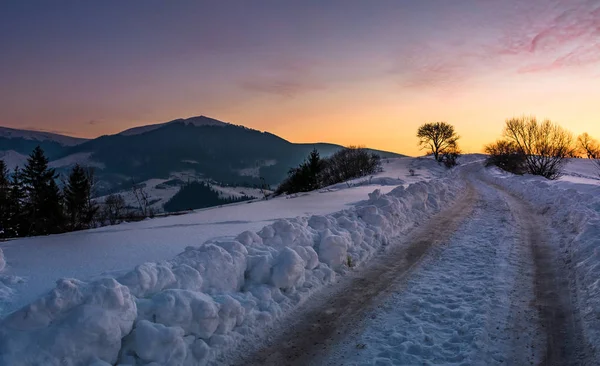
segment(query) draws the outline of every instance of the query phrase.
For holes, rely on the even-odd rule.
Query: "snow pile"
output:
[[[530,202],[542,212],[551,217],[553,225],[563,236],[560,249],[562,258],[566,265],[573,268],[577,293],[578,308],[581,309],[582,322],[585,335],[592,345],[600,345],[600,280],[600,215],[600,186],[595,186],[583,192],[572,189],[564,189],[555,183],[539,177],[525,177],[505,176],[500,182],[510,190]]]
[[[0,328],[0,364],[7,365],[27,364],[44,365],[86,365],[101,360],[113,364],[117,361],[122,337],[130,333],[137,313],[136,304],[127,287],[120,284],[115,279],[104,279],[91,283],[86,283],[72,279],[57,280],[57,287],[48,294],[4,319]]]
[[[462,185],[457,180],[447,179],[394,188],[388,195],[376,190],[364,201],[351,208],[332,214],[279,220],[257,232],[245,231],[232,240],[210,241],[198,247],[190,247],[171,260],[157,263],[145,263],[116,279],[110,278],[88,283],[72,280],[61,280],[51,293],[9,316],[0,323],[0,350],[4,364],[34,363],[53,364],[86,364],[99,361],[132,365],[201,365],[221,355],[242,337],[260,330],[277,318],[283,317],[305,300],[309,295],[370,258],[400,235],[405,235],[412,227],[455,199]]]
[[[12,275],[6,275],[2,273],[6,267],[6,261],[3,250],[0,247],[0,314],[6,306],[11,303],[14,293],[15,292],[13,288],[16,284],[20,283],[24,280],[16,276]]]

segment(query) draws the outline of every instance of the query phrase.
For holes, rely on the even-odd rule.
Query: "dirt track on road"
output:
[[[344,281],[324,299],[320,306],[311,306],[310,311],[299,310],[298,320],[277,336],[265,347],[247,359],[241,360],[240,365],[308,365],[351,327],[359,323],[366,310],[393,286],[398,286],[417,266],[431,248],[444,242],[470,214],[478,197],[476,190],[469,184],[462,198],[458,199],[453,205],[437,214],[432,219],[415,229],[405,241],[407,245],[400,245],[379,258],[361,272],[361,276]]]

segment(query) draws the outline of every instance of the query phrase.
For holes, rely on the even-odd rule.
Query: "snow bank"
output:
[[[348,273],[351,267],[359,266],[414,226],[454,200],[462,185],[454,179],[415,183],[406,188],[399,186],[386,195],[376,190],[364,201],[351,208],[332,214],[279,220],[257,232],[245,231],[232,240],[207,242],[198,247],[190,247],[171,260],[157,263],[145,263],[116,279],[110,278],[88,283],[70,279],[61,280],[53,291],[44,297],[12,314],[0,323],[0,363],[7,364],[33,363],[73,365],[107,362],[131,365],[202,365],[222,354],[244,336],[264,328],[275,319],[284,316],[308,298],[311,293],[334,281],[336,277]]]
[[[3,250],[0,247],[0,272],[2,272],[4,270],[6,263],[4,256]]]
[[[562,234],[560,251],[566,265],[572,267],[575,277],[574,282],[576,287],[578,306],[581,312],[583,330],[588,341],[593,345],[600,346],[600,194],[600,185],[583,192],[572,189],[565,189],[555,183],[539,177],[519,177],[504,175],[504,179],[497,180],[511,191],[528,201],[551,218],[554,227]]]

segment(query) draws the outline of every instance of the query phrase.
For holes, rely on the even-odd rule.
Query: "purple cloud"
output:
[[[397,52],[391,72],[398,77],[400,85],[408,87],[422,87],[451,88],[478,76],[504,70],[509,72],[524,73],[551,72],[573,67],[583,67],[600,62],[600,0],[557,0],[524,2],[510,1],[505,2],[503,10],[496,15],[490,9],[487,15],[490,24],[479,29],[473,27],[474,21],[465,27],[463,34],[450,32],[443,41],[436,39],[434,44],[427,39],[414,44]],[[460,42],[451,37],[463,36],[466,41]],[[461,25],[455,24],[458,30]]]
[[[288,98],[292,98],[301,94],[325,89],[325,84],[314,75],[316,67],[320,65],[318,61],[310,59],[284,57],[266,63],[255,76],[243,80],[238,83],[241,88],[245,90],[258,92],[276,95]]]

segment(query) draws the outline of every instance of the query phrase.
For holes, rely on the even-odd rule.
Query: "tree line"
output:
[[[600,169],[600,143],[587,133],[581,134],[575,139],[570,131],[549,120],[540,121],[536,118],[524,116],[506,120],[501,138],[495,142],[485,146],[485,151],[489,156],[487,164],[497,166],[506,171],[517,174],[527,174],[538,175],[553,180],[558,178],[563,174],[563,170],[568,158],[576,158],[585,157],[593,160]]]
[[[585,158],[592,159],[600,170],[600,142],[586,133],[581,134],[575,139],[572,133],[550,120],[539,121],[536,117],[523,116],[507,119],[500,139],[483,147],[488,157],[486,165],[494,165],[506,171],[516,174],[529,174],[542,176],[551,180],[559,178],[562,174],[567,158]],[[425,149],[438,161],[449,167],[456,165],[456,160],[460,153],[457,142],[459,138],[455,131],[453,126],[445,122],[424,123],[417,131],[420,146]]]
[[[254,198],[246,195],[239,197],[221,197],[218,192],[213,189],[207,182],[190,182],[180,188],[180,190],[170,199],[164,204],[164,210],[168,212],[175,212],[210,207],[239,202],[247,201]]]
[[[275,194],[290,194],[315,190],[320,188],[352,179],[374,174],[381,171],[381,159],[379,155],[369,152],[366,148],[355,146],[349,146],[338,151],[327,158],[322,158],[315,148],[304,161],[297,167],[289,169],[288,176],[278,187]]]
[[[17,237],[53,234],[89,228],[93,223],[98,207],[92,199],[92,190],[94,182],[93,170],[85,168],[77,164],[73,167],[61,190],[57,183],[58,175],[55,170],[49,167],[49,162],[42,149],[38,146],[31,153],[23,169],[17,167],[10,173],[5,163],[0,159],[0,237]]]

